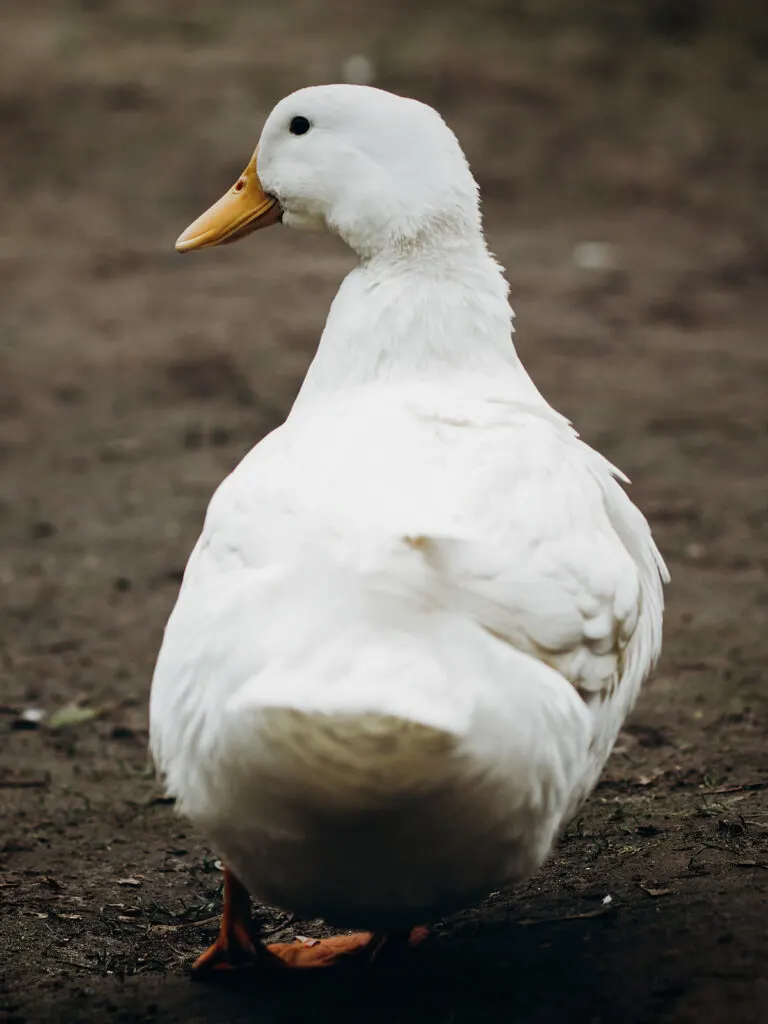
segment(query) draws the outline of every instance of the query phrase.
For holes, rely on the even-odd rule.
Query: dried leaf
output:
[[[739,785],[725,785],[708,790],[712,794],[725,794],[761,790],[768,788],[768,782],[759,782],[755,783]]]
[[[167,924],[158,924],[150,926],[149,930],[150,934],[165,935],[171,934],[183,929],[206,926],[219,923],[220,919],[217,915],[206,919],[180,923],[175,925]],[[261,934],[268,934],[270,933],[262,930]]]
[[[521,919],[517,923],[522,926],[529,926],[572,921],[585,920],[600,917],[614,912],[613,905],[601,905],[599,908],[585,912],[554,917],[534,919]]]
[[[150,926],[149,931],[151,934],[158,935],[169,935],[174,933],[178,930],[179,926],[164,924],[157,924]]]
[[[96,718],[98,714],[96,709],[85,707],[75,704],[70,704],[59,709],[52,714],[48,722],[49,727],[55,730],[68,728],[81,725]]]
[[[672,893],[673,890],[666,888],[660,888],[648,887],[641,884],[640,888],[650,896],[655,898],[664,896]]]
[[[637,780],[637,784],[644,787],[651,785],[658,779],[666,774],[666,769],[659,767],[657,767],[647,774],[639,776]]]
[[[7,777],[3,775],[0,778],[0,788],[16,789],[39,788],[45,787],[49,783],[49,778],[47,775],[41,778],[29,778]]]

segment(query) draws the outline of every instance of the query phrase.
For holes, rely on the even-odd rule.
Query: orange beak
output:
[[[280,219],[282,212],[277,200],[264,192],[256,170],[258,146],[249,163],[233,187],[220,199],[188,227],[177,239],[175,247],[181,253],[235,241],[259,229],[275,223]]]

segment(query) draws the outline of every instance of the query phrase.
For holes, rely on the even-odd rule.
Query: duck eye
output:
[[[308,132],[310,128],[310,122],[306,117],[300,116],[294,116],[291,121],[289,128],[290,132],[295,135],[302,135]]]

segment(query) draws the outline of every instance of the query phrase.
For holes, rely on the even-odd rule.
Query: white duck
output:
[[[475,181],[454,135],[433,108],[368,87],[335,85],[304,89],[282,100],[267,119],[257,151],[233,189],[179,237],[180,252],[220,244],[274,222],[337,233],[361,258],[340,288],[300,394],[284,425],[255,446],[214,495],[160,650],[151,694],[151,748],[176,804],[215,844],[227,866],[221,935],[196,964],[199,972],[254,960],[271,965],[320,966],[355,951],[370,954],[421,925],[530,875],[543,863],[560,829],[591,791],[660,648],[665,568],[645,520],[618,484],[621,474],[585,444],[537,392],[513,348],[506,282],[483,237]],[[276,906],[373,932],[265,947],[251,925],[249,892]]]

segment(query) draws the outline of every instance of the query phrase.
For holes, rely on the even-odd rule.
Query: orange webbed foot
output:
[[[404,952],[423,941],[428,935],[427,928],[416,928],[409,932],[382,934],[369,932],[335,935],[321,939],[301,937],[289,943],[262,944],[252,921],[249,893],[232,873],[225,867],[224,880],[224,906],[219,935],[216,940],[195,962],[192,968],[193,978],[204,978],[218,972],[254,967],[273,972],[322,968],[342,965],[396,962]]]
[[[308,969],[338,966],[355,963],[365,964],[395,961],[403,952],[421,943],[428,936],[428,928],[415,928],[409,933],[397,933],[385,935],[374,933],[359,933],[335,935],[323,939],[301,938],[291,943],[274,943],[267,946],[267,952],[279,960],[282,966],[289,969]]]
[[[269,954],[275,957],[283,968],[294,969],[306,969],[328,967],[343,961],[364,960],[371,956],[371,947],[374,937],[372,933],[356,933],[336,935],[320,939],[302,937],[288,943],[272,943],[266,947]]]

